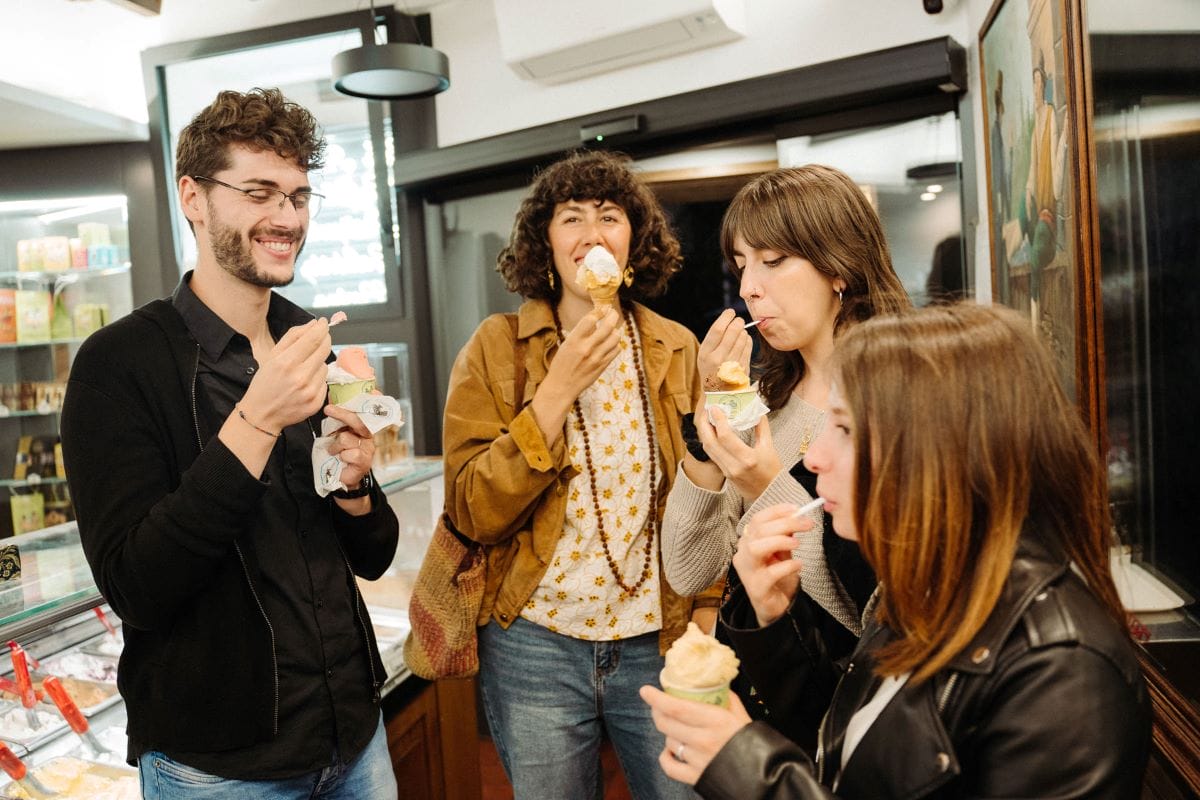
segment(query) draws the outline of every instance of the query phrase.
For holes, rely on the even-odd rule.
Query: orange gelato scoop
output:
[[[354,346],[341,347],[336,360],[337,365],[342,369],[361,380],[374,380],[376,376],[374,370],[370,364],[366,352],[363,348]]]
[[[725,361],[718,367],[717,378],[721,385],[721,391],[738,391],[746,389],[750,386],[749,376],[737,361]]]

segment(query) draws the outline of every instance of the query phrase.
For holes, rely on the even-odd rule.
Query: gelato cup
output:
[[[328,383],[329,402],[334,405],[339,405],[361,394],[366,394],[376,390],[376,382],[374,378],[365,380],[359,380],[347,383]]]
[[[708,687],[699,687],[681,686],[671,683],[665,669],[660,672],[660,682],[664,691],[670,695],[707,704],[728,708],[730,704],[729,696],[730,687],[728,682],[720,685]]]
[[[664,667],[660,673],[660,682],[665,692],[674,696],[714,705],[729,707],[729,683],[737,674],[739,662],[732,649],[703,632],[694,622],[689,622],[686,632],[672,644],[665,656]]]
[[[715,406],[720,407],[728,418],[732,419],[750,406],[758,396],[757,389],[757,384],[753,384],[747,388],[729,391],[705,391],[705,407]]]

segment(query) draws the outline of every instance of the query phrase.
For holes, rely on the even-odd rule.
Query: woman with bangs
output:
[[[711,615],[720,595],[719,585],[700,598],[680,597],[661,579],[658,521],[683,450],[679,415],[702,396],[695,368],[697,341],[687,329],[652,312],[635,301],[660,294],[681,265],[680,248],[655,197],[621,156],[581,150],[541,171],[518,211],[509,244],[499,255],[498,268],[509,289],[527,298],[515,315],[496,314],[484,321],[456,358],[450,380],[443,432],[447,516],[460,535],[488,546],[487,580],[479,620],[479,683],[489,728],[517,799],[601,798],[600,743],[607,731],[635,799],[690,797],[690,790],[664,776],[655,761],[662,742],[636,689],[659,676],[666,648],[682,634],[695,609]],[[615,306],[595,303],[575,277],[592,249],[608,251],[623,278]]]
[[[761,354],[755,370],[760,394],[771,410],[748,435],[735,432],[718,409],[707,415],[701,403],[685,421],[684,436],[689,452],[680,467],[663,522],[663,560],[668,582],[683,595],[695,593],[728,575],[727,592],[737,594],[738,576],[729,566],[739,537],[753,513],[781,502],[803,505],[815,498],[815,477],[801,461],[825,419],[831,381],[830,367],[835,338],[862,320],[911,307],[895,271],[879,217],[860,187],[839,170],[819,165],[774,170],[751,181],[733,199],[722,222],[721,245],[726,260],[739,276],[739,292],[756,324]],[[811,614],[823,630],[827,646],[838,656],[848,654],[857,641],[863,605],[875,587],[874,577],[853,544],[834,536],[827,516],[816,510],[812,532],[796,541],[795,556],[807,564],[803,587]],[[751,335],[731,309],[723,312],[701,342],[698,365],[703,381],[710,382],[722,362],[733,360],[748,368],[752,349]],[[742,677],[733,686],[758,717],[772,714]],[[802,728],[775,714],[773,720],[793,737],[812,746],[816,727]],[[715,634],[724,640],[729,620],[723,615]]]
[[[848,661],[831,659],[807,610],[796,602],[807,566],[791,557],[795,532],[812,527],[787,504],[765,509],[750,521],[734,559],[755,624],[732,635],[743,668],[777,708],[812,718],[815,694],[827,702],[816,761],[764,723],[752,722],[738,701],[728,710],[673,698],[647,686],[642,691],[667,742],[659,761],[669,776],[694,785],[703,798],[932,797],[1139,798],[1150,738],[1151,709],[1109,565],[1110,536],[1101,467],[1091,438],[1058,383],[1054,363],[1025,320],[1010,310],[961,304],[871,320],[840,339],[828,423],[805,457],[838,536],[857,541],[881,582],[866,611],[862,640]]]

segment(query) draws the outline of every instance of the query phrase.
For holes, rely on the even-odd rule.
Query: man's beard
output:
[[[290,230],[275,228],[255,228],[245,238],[235,227],[224,225],[217,217],[210,202],[209,208],[210,220],[210,240],[215,260],[229,274],[249,284],[262,288],[273,288],[286,286],[293,282],[295,275],[295,266],[305,241],[298,241],[291,274],[285,278],[274,277],[258,268],[250,251],[250,243],[255,236],[262,235],[297,240],[298,236]]]

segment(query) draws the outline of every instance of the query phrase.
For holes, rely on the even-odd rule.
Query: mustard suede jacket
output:
[[[451,373],[443,426],[443,442],[446,509],[451,522],[462,535],[489,547],[486,586],[478,623],[484,626],[491,618],[505,628],[513,622],[544,576],[564,529],[567,485],[579,473],[567,455],[565,434],[549,447],[528,404],[546,375],[558,343],[550,304],[541,300],[528,300],[518,310],[518,337],[525,342],[526,379],[522,409],[514,409],[514,346],[511,325],[503,313],[485,319],[457,357]],[[642,341],[648,393],[652,404],[659,449],[664,462],[658,514],[661,521],[670,484],[686,451],[680,432],[680,417],[693,411],[702,393],[696,365],[698,343],[688,329],[634,303],[634,318]],[[685,631],[693,605],[718,605],[723,581],[688,599],[674,593],[665,580],[660,551],[659,581],[663,624],[659,641],[662,652]]]

